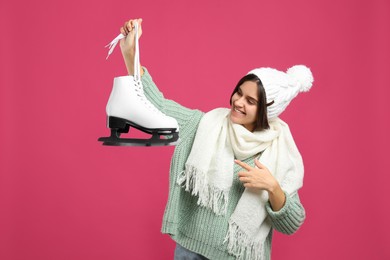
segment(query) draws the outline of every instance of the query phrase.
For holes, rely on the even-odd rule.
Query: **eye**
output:
[[[248,99],[248,103],[251,105],[257,105],[257,102],[256,101],[252,99]]]
[[[236,93],[240,96],[242,96],[242,92],[240,88],[239,88]]]

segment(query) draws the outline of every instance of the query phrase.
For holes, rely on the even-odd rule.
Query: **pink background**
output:
[[[305,162],[305,184],[300,194],[307,213],[307,221],[294,236],[276,234],[273,245],[273,259],[390,259],[390,214],[387,190],[389,182],[389,132],[390,4],[388,0],[306,1],[223,0],[172,1],[60,1],[56,0],[24,1],[1,0],[0,9],[0,260],[87,259],[99,260],[146,259],[173,259],[174,241],[159,232],[168,191],[168,175],[170,160],[174,147],[103,147],[96,139],[109,133],[105,126],[105,107],[114,77],[127,73],[118,48],[107,62],[105,44],[118,34],[120,26],[129,18],[143,17],[144,34],[141,41],[141,61],[149,70],[165,96],[187,106],[205,111],[228,104],[231,91],[239,78],[255,67],[268,66],[284,70],[295,64],[306,64],[314,72],[315,82],[311,92],[299,95],[281,117],[289,123]]]

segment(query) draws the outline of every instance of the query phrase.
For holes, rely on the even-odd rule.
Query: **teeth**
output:
[[[235,107],[234,106],[234,110],[237,112],[242,113],[240,114],[245,114],[245,113],[239,110]]]

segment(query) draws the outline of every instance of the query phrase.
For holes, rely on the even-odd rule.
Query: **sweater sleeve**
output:
[[[172,100],[166,99],[161,91],[157,87],[147,69],[144,66],[144,73],[141,79],[143,84],[144,90],[145,95],[153,105],[166,115],[174,118],[177,120],[180,129],[183,129],[193,118],[203,114],[202,112],[198,110],[190,109],[179,104]]]
[[[305,219],[305,210],[303,206],[300,201],[298,193],[290,194],[286,194],[286,200],[285,204],[281,210],[277,211],[273,211],[271,206],[269,202],[267,203],[266,208],[272,224],[273,228],[282,233],[290,235],[296,232],[300,227],[303,223]]]

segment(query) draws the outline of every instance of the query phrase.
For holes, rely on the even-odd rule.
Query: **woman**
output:
[[[286,73],[268,68],[255,69],[239,81],[230,98],[230,109],[219,108],[205,114],[200,111],[186,108],[170,100],[165,99],[154,83],[149,73],[144,67],[141,71],[142,79],[145,94],[152,104],[167,115],[176,119],[180,129],[180,141],[175,150],[171,164],[169,197],[164,215],[162,232],[170,235],[177,244],[174,259],[270,259],[273,229],[286,234],[291,234],[297,231],[305,219],[305,211],[299,199],[298,190],[302,185],[303,175],[303,163],[287,125],[278,116],[299,92],[308,91],[312,84],[313,79],[310,70],[303,66],[295,66]],[[142,33],[142,19],[134,19],[126,22],[120,30],[125,37],[120,44],[122,53],[129,75],[134,75],[134,24],[138,22],[139,38]]]

